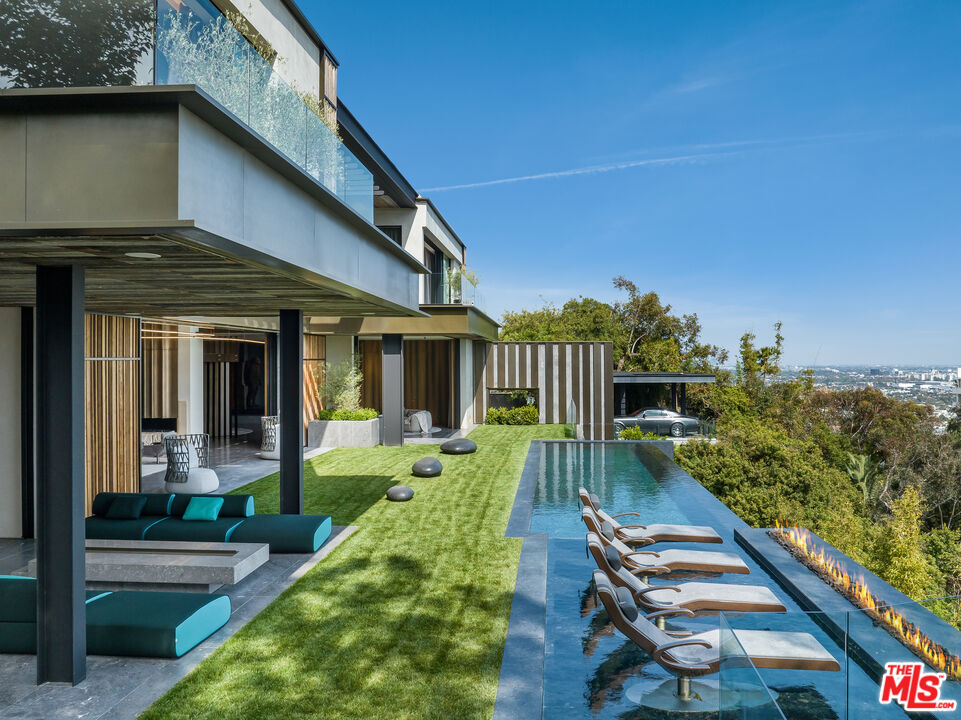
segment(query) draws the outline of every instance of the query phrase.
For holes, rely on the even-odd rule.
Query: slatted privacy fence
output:
[[[93,314],[86,314],[85,319],[85,465],[86,513],[91,514],[93,497],[100,491],[137,492],[140,486],[140,319],[131,317]]]
[[[490,390],[536,390],[540,424],[571,424],[577,427],[579,437],[592,440],[613,439],[613,377],[612,344],[608,342],[476,342],[475,347],[475,422],[482,423],[486,417]]]

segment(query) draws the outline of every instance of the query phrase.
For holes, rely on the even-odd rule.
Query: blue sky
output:
[[[929,363],[961,365],[959,229],[961,225],[961,2],[635,2],[339,3],[302,0],[302,6],[341,63],[337,86],[341,97],[419,191],[431,197],[468,245],[468,264],[478,272],[491,315],[582,295],[612,300],[611,277],[622,273],[682,311],[700,315],[706,339],[733,350],[746,329],[768,338],[773,321],[783,320],[790,364]]]

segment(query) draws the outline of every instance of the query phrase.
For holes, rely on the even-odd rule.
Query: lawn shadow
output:
[[[351,525],[377,502],[385,497],[386,490],[397,483],[396,477],[388,475],[361,474],[353,475],[318,475],[309,464],[304,467],[304,513],[330,515],[334,525]],[[279,513],[279,474],[276,473],[231,491],[231,494],[253,494],[255,501],[256,513]]]

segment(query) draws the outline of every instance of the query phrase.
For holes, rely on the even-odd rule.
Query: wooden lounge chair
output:
[[[598,570],[593,573],[596,590],[614,626],[641,649],[649,653],[658,664],[678,675],[677,698],[682,701],[692,701],[690,678],[718,672],[723,654],[721,644],[727,639],[719,629],[698,633],[679,640],[670,636],[641,614],[630,594],[623,588],[616,587],[604,573]],[[831,671],[840,671],[840,664],[810,633],[797,632],[734,630],[729,633],[736,637],[739,646],[731,649],[733,655],[747,655],[756,668]]]
[[[647,550],[639,551],[618,539],[609,523],[599,521],[590,508],[583,508],[582,517],[589,531],[597,535],[604,546],[614,548],[618,553],[623,564],[632,571],[639,571],[643,574],[653,575],[680,570],[721,573],[750,574],[750,569],[738,554],[715,551],[701,551],[677,549],[654,551]]]
[[[626,512],[610,515],[601,509],[599,499],[596,494],[590,493],[584,488],[579,488],[579,497],[583,507],[591,509],[601,522],[610,523],[616,536],[625,543],[631,544],[645,545],[660,541],[667,542],[693,542],[722,543],[723,539],[713,528],[702,526],[667,524],[651,524],[645,525],[637,524],[623,525],[616,518],[629,515],[641,517],[638,512]]]
[[[594,533],[605,548],[610,547],[619,555],[621,563],[633,573],[641,575],[658,575],[678,571],[686,571],[710,573],[750,574],[750,569],[741,557],[735,553],[678,549],[672,549],[656,551],[648,550],[636,550],[617,540],[613,533],[608,537],[601,533]]]
[[[708,610],[738,612],[785,612],[786,608],[768,587],[757,585],[742,585],[700,582],[688,582],[671,585],[651,585],[638,576],[638,571],[624,567],[616,550],[612,547],[604,547],[597,534],[587,533],[587,546],[598,567],[613,584],[628,590],[637,604],[649,611],[672,608],[683,608],[689,610]]]
[[[585,505],[581,510],[581,518],[590,531],[615,538],[625,544],[637,547],[642,547],[659,542],[700,542],[719,543],[724,542],[713,528],[690,525],[614,525],[618,521],[603,520],[590,505]]]

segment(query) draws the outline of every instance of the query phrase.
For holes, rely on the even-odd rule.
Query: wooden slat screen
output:
[[[576,423],[585,439],[613,439],[613,377],[612,344],[603,342],[531,342],[513,343],[503,342],[482,344],[478,342],[475,346],[475,422],[484,423],[488,402],[488,391],[492,389],[528,389],[537,391],[540,423]]]
[[[165,338],[146,338],[143,342],[143,418],[176,418],[178,414],[178,340],[173,336]],[[152,329],[173,334],[178,330],[176,325],[153,325]]]
[[[456,421],[453,403],[453,340],[404,340],[404,406],[408,409],[430,410],[435,425],[453,427]],[[360,345],[361,367],[363,374],[362,405],[382,411],[382,345],[380,340],[361,340]]]
[[[140,487],[140,319],[129,317],[86,314],[85,320],[85,459],[86,513],[91,514],[93,497],[100,491],[137,492]]]
[[[211,438],[224,437],[228,436],[230,432],[231,388],[231,362],[212,362],[206,361],[204,365],[204,430]]]
[[[307,423],[317,417],[317,413],[324,407],[323,402],[319,395],[319,388],[323,381],[325,371],[326,339],[323,335],[304,334],[303,339],[303,400],[304,428],[306,433]]]

